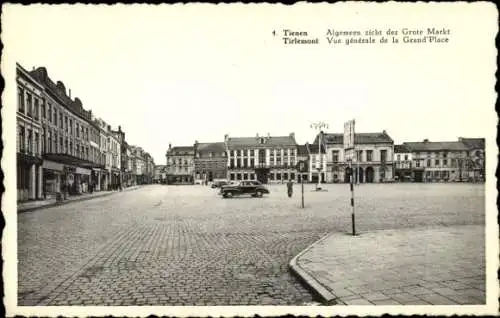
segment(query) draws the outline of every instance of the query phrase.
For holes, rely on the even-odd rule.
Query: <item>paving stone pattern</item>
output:
[[[410,305],[476,305],[485,304],[485,230],[483,225],[454,225],[456,226],[413,229],[386,230],[364,233],[355,237],[343,234],[333,234],[313,246],[298,258],[298,265],[334,294],[338,303],[350,305],[385,305],[389,304]]]
[[[287,305],[299,305],[313,302],[312,296],[288,271],[288,262],[302,250],[327,233],[348,231],[350,224],[348,200],[350,195],[346,185],[330,185],[327,192],[315,193],[306,191],[306,209],[300,209],[299,187],[295,186],[295,196],[291,199],[287,198],[285,185],[270,186],[271,195],[262,199],[245,197],[224,200],[212,189],[201,186],[173,186],[153,185],[136,190],[18,215],[18,305],[25,305]],[[359,228],[399,228],[420,226],[424,224],[475,224],[484,222],[484,186],[442,185],[414,186],[409,197],[407,185],[367,185],[358,188],[359,201],[363,208],[359,210]]]

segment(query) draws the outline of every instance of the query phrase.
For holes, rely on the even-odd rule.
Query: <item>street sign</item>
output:
[[[354,148],[355,128],[355,120],[348,120],[344,125],[344,134],[343,138],[344,144],[344,150],[350,149]]]
[[[298,168],[299,172],[307,172],[307,162],[303,160],[302,160],[298,162]]]

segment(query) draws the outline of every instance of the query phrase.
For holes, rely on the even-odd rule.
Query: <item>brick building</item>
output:
[[[195,150],[194,169],[195,179],[210,182],[216,179],[223,179],[227,178],[227,158],[225,146],[224,142],[199,143],[196,141],[194,146]]]

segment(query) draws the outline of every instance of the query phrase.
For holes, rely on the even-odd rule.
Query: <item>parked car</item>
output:
[[[234,196],[246,195],[250,195],[254,197],[261,197],[265,194],[269,194],[269,190],[265,187],[258,181],[241,181],[236,183],[223,186],[221,188],[220,194],[225,198],[230,198]]]
[[[229,183],[226,181],[213,181],[212,185],[211,183],[211,188],[221,188],[221,187],[226,185]]]

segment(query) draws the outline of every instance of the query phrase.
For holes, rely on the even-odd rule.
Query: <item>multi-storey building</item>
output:
[[[144,176],[146,170],[145,166],[144,157],[144,151],[141,147],[135,146],[131,146],[130,149],[131,149],[132,167],[133,173],[135,176],[135,183],[136,185],[140,185],[145,183]]]
[[[308,162],[309,164],[308,170],[309,172],[309,176],[308,180],[313,183],[317,183],[319,179],[323,184],[325,181],[325,174],[327,170],[327,160],[326,151],[324,145],[325,144],[321,145],[321,153],[319,150],[318,143],[312,144],[307,143],[306,146],[309,158]]]
[[[484,182],[486,174],[485,173],[485,138],[467,138],[459,137],[459,141],[465,144],[469,150],[469,158],[468,162],[469,172],[469,178],[473,181],[480,181]]]
[[[95,125],[99,128],[98,132],[99,132],[100,159],[101,167],[101,171],[99,172],[98,183],[96,186],[96,191],[106,191],[111,189],[111,177],[110,173],[111,167],[109,144],[108,133],[109,135],[108,127],[107,123],[102,119],[99,118],[94,120]]]
[[[43,194],[43,169],[42,148],[44,144],[42,143],[43,133],[41,119],[44,115],[44,88],[33,79],[27,71],[18,64],[16,66],[16,75],[18,103],[16,116],[17,126],[17,197],[18,201],[41,199]],[[54,187],[59,186],[57,183]],[[56,182],[60,182],[58,178]]]
[[[474,176],[477,176],[480,181],[481,172],[484,168],[484,164],[481,168],[481,163],[485,162],[478,158],[484,155],[484,141],[481,148],[481,143],[480,139],[472,139],[462,138],[457,141],[441,142],[432,142],[426,139],[422,142],[407,142],[403,143],[412,151],[413,169],[413,177],[415,181],[434,182],[459,181],[474,181]],[[477,167],[475,170],[474,160],[477,160]],[[479,156],[471,156],[471,154]]]
[[[164,183],[164,182],[166,178],[166,165],[155,165],[154,170],[153,183]]]
[[[359,183],[384,182],[393,180],[393,160],[394,140],[384,131],[381,133],[356,133],[354,138],[355,148],[355,156],[352,162],[354,174],[355,182]],[[349,183],[349,177],[347,171],[349,163],[346,159],[345,152],[343,146],[343,134],[339,133],[326,133],[322,139],[327,155],[327,182],[335,182],[342,180]],[[318,144],[318,137],[317,135],[314,144]]]
[[[405,182],[408,181],[412,181],[414,176],[413,172],[413,168],[412,155],[411,151],[406,145],[402,144],[400,145],[394,145],[394,168],[395,172],[394,175],[396,180]]]
[[[195,146],[179,146],[173,147],[169,143],[169,147],[166,153],[167,177],[167,184],[194,184],[194,164]]]
[[[295,179],[296,174],[297,152],[297,145],[293,132],[288,136],[268,136],[244,137],[233,137],[225,136],[225,141],[226,151],[228,155],[228,179],[233,180],[257,180],[263,183],[280,183],[290,178]]]
[[[47,71],[43,66],[29,72],[33,78],[44,87],[44,97],[41,108],[42,122],[43,129],[42,133],[44,166],[44,192],[49,194],[54,192],[67,191],[71,194],[77,194],[89,191],[91,169],[100,167],[98,163],[93,161],[90,150],[90,122],[93,114],[83,108],[80,98],[71,99],[71,90],[67,92],[64,84],[60,81],[54,83],[49,77]]]
[[[195,157],[194,161],[195,179],[211,182],[215,179],[227,178],[227,159],[225,145],[223,142],[202,143],[195,142]]]

